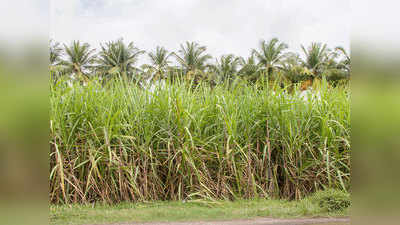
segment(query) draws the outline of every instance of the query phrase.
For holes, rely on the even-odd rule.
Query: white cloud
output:
[[[1,17],[0,30],[2,31],[0,39],[7,42],[7,44],[17,44],[23,42],[28,42],[36,40],[36,39],[41,40],[48,36],[48,25],[49,17],[48,2],[44,0],[17,0],[13,1],[8,1],[0,5]]]

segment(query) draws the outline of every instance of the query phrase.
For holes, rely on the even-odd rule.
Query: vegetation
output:
[[[325,80],[313,83],[317,93],[302,98],[298,86],[291,91],[275,83],[260,86],[243,81],[212,87],[205,81],[194,86],[186,81],[166,81],[150,88],[143,88],[137,85],[127,85],[122,78],[105,83],[95,79],[81,85],[79,81],[68,83],[61,80],[51,85],[51,105],[50,200],[54,203],[84,203],[98,201],[106,202],[205,199],[236,199],[257,197],[299,199],[317,190],[329,187],[348,191],[350,178],[350,119],[349,92],[347,86],[330,87]]]
[[[148,53],[149,63],[138,66],[139,58],[146,53],[132,43],[126,44],[122,39],[102,44],[99,53],[86,43],[75,41],[69,46],[50,41],[50,72],[52,80],[50,87],[50,202],[55,203],[90,203],[95,202],[114,203],[131,201],[138,202],[169,200],[231,200],[257,198],[271,199],[275,198],[300,199],[318,190],[332,188],[347,192],[350,186],[350,118],[349,95],[350,58],[342,47],[331,50],[321,43],[313,43],[306,49],[303,45],[304,57],[289,51],[287,45],[275,38],[269,41],[261,41],[258,49],[253,49],[247,59],[230,54],[224,55],[210,63],[212,56],[206,53],[206,47],[194,42],[185,42],[177,53],[171,52],[160,46]],[[345,207],[348,202],[323,198],[318,204],[329,211]],[[301,91],[311,87],[314,91],[305,94]]]
[[[135,47],[132,41],[126,46],[121,39],[114,42],[109,42],[104,45],[101,45],[101,50],[97,62],[98,64],[95,68],[97,69],[97,73],[102,76],[111,76],[120,75],[127,83],[128,77],[132,77],[135,71],[139,69],[135,67],[135,65],[139,56],[145,52]]]
[[[287,45],[283,43],[279,43],[278,38],[274,38],[267,43],[266,44],[265,40],[261,41],[260,46],[260,52],[253,48],[253,54],[257,57],[259,62],[258,65],[264,69],[269,78],[277,69],[278,69],[285,55],[283,53],[288,47]]]
[[[148,69],[148,73],[153,75],[149,78],[149,81],[155,81],[163,79],[166,79],[165,75],[167,74],[168,67],[171,62],[168,58],[172,55],[165,48],[161,47],[158,46],[155,51],[156,52],[152,52],[148,53],[148,54],[151,64],[146,64],[142,66],[144,69]]]
[[[71,46],[64,45],[65,49],[65,52],[67,56],[67,60],[63,61],[62,62],[65,67],[65,72],[68,73],[76,75],[79,79],[85,80],[87,76],[87,74],[91,67],[91,65],[94,61],[94,56],[93,54],[95,50],[90,48],[89,44],[86,43],[82,44],[78,41],[74,41]]]
[[[315,78],[322,79],[322,77],[335,84],[341,80],[350,80],[350,58],[346,51],[340,46],[330,50],[325,43],[313,43],[307,48],[302,45],[303,55],[288,51],[288,45],[274,38],[269,41],[261,40],[258,49],[252,49],[249,57],[245,58],[231,54],[226,54],[216,59],[214,64],[211,55],[207,53],[207,48],[195,42],[187,42],[181,45],[177,52],[171,52],[164,48],[159,46],[153,52],[149,52],[146,57],[149,62],[140,66],[136,65],[140,58],[145,52],[136,47],[133,43],[125,44],[122,39],[101,44],[100,51],[97,52],[86,43],[75,41],[69,46],[65,45],[63,49],[58,42],[50,41],[50,71],[52,75],[53,81],[65,76],[86,81],[88,74],[106,80],[112,77],[121,77],[140,85],[149,81],[154,82],[163,79],[175,79],[182,76],[187,80],[194,81],[195,85],[198,81],[206,81],[212,85],[223,83],[227,80],[232,81],[239,78],[255,82],[261,80],[278,80],[282,83],[297,83],[308,80],[310,86]]]
[[[166,222],[189,221],[207,221],[241,219],[249,219],[259,217],[290,218],[313,217],[319,217],[323,216],[332,217],[340,217],[349,215],[349,208],[344,208],[340,210],[327,211],[314,201],[315,195],[298,201],[254,199],[252,200],[222,201],[199,201],[179,202],[175,201],[171,202],[133,203],[120,203],[115,205],[99,204],[90,204],[66,206],[67,205],[58,206],[54,205],[50,206],[50,224],[62,225],[66,224],[70,225],[87,224],[116,223],[133,222],[152,222],[161,221]],[[328,192],[333,192],[345,194],[339,191],[331,190]],[[329,193],[319,192],[324,195],[329,197]]]
[[[319,207],[323,210],[327,212],[334,212],[341,211],[345,210],[350,207],[351,203],[350,194],[345,192],[340,191],[333,189],[329,189],[324,191],[319,191],[317,192],[310,198],[313,203],[318,204]]]

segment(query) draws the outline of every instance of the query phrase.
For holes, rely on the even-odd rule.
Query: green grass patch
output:
[[[184,202],[178,201],[143,203],[122,203],[114,205],[101,204],[69,205],[63,205],[59,206],[53,205],[50,206],[50,224],[64,225],[93,224],[128,222],[155,222],[192,221],[246,219],[260,217],[288,218],[311,217],[340,217],[349,215],[349,207],[339,208],[334,207],[327,210],[323,204],[321,208],[319,200],[323,200],[327,197],[341,201],[344,197],[349,200],[348,195],[340,191],[334,191],[330,190],[325,192],[320,192],[307,198],[297,201],[275,200],[258,199],[252,200],[220,201],[204,201],[204,200]]]

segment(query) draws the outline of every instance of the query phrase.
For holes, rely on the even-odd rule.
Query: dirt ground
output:
[[[241,220],[223,221],[207,221],[185,222],[161,222],[139,223],[126,223],[108,224],[111,225],[312,225],[310,224],[317,225],[350,225],[350,218],[308,218],[302,219],[304,218],[294,219],[285,219],[263,218],[258,218],[256,219]]]

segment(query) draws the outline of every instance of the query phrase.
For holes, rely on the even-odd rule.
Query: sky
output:
[[[214,56],[231,53],[242,56],[248,56],[252,48],[257,48],[261,39],[268,40],[275,37],[288,44],[291,50],[300,51],[300,44],[308,45],[312,42],[320,42],[327,43],[330,48],[341,46],[348,50],[350,49],[350,5],[349,0],[338,0],[332,1],[310,0],[303,1],[295,0],[155,0],[70,0],[64,1],[50,0],[50,38],[63,43],[69,43],[74,40],[79,40],[90,43],[93,47],[98,49],[100,43],[122,38],[127,42],[133,41],[136,47],[148,51],[153,51],[158,45],[164,47],[171,51],[177,51],[181,43],[188,41],[195,41],[207,47],[208,52]]]

